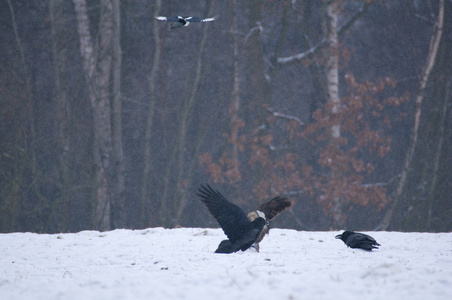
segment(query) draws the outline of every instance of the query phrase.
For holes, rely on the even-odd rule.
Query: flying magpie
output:
[[[254,221],[258,216],[258,212],[264,213],[266,220],[269,221],[273,220],[277,215],[286,209],[290,208],[292,206],[292,202],[284,197],[278,196],[262,204],[254,211],[250,212],[247,216],[250,221]],[[258,238],[252,246],[259,252],[259,244],[263,239],[265,235],[269,233],[270,228],[269,225],[265,225]]]
[[[341,234],[334,237],[337,239],[341,239],[348,247],[353,248],[359,248],[365,250],[370,251],[373,249],[378,249],[378,246],[381,246],[374,238],[368,235],[351,231],[345,231]]]
[[[256,241],[259,238],[264,226],[268,226],[268,222],[265,218],[264,212],[256,211],[258,216],[252,221],[250,221],[244,211],[236,205],[226,199],[220,192],[216,191],[207,184],[206,186],[201,185],[197,193],[201,200],[207,207],[209,211],[215,218],[218,222],[226,235],[228,239],[221,242],[215,253],[232,253],[240,250],[244,251],[251,247]]]
[[[171,29],[179,28],[188,26],[190,23],[195,22],[211,22],[215,20],[215,17],[207,18],[203,19],[195,17],[186,17],[180,16],[172,17],[156,16],[155,19],[161,21],[165,21],[172,22],[170,26]]]

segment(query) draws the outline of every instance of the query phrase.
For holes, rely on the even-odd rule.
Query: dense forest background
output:
[[[294,201],[294,207],[275,220],[273,226],[309,230],[349,229],[362,230],[452,231],[452,156],[448,151],[452,146],[452,0],[237,0],[143,1],[133,0],[62,1],[1,0],[0,10],[0,231],[71,232],[88,229],[141,228],[153,226],[218,226],[195,194],[199,184],[209,183],[247,211],[276,195],[285,195]],[[170,29],[168,23],[153,20],[157,15],[209,17],[216,16],[217,21],[209,23],[194,23],[185,28]]]

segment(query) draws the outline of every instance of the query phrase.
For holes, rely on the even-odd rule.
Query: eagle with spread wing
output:
[[[264,214],[267,221],[271,221],[282,212],[292,206],[292,202],[284,197],[278,196],[258,206],[258,208],[254,211],[250,212],[247,216],[250,221],[253,221],[258,216],[258,212],[262,212]],[[266,234],[268,234],[270,229],[269,224],[261,231],[260,235],[253,245],[253,247],[259,252],[259,243],[262,241]]]
[[[247,215],[242,209],[225,198],[222,194],[215,190],[207,184],[206,186],[201,185],[197,194],[208,209],[218,222],[229,240],[223,240],[218,247],[215,253],[232,253],[240,250],[244,251],[251,247],[255,248],[259,252],[259,243],[269,231],[269,221],[272,220],[281,212],[292,205],[290,201],[282,197],[277,197],[267,202],[260,205],[256,210],[251,212]]]

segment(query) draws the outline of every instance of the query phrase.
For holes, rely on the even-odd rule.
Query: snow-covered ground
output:
[[[398,299],[452,299],[452,233],[421,233],[369,232],[382,245],[380,249],[369,252],[348,248],[333,236],[341,232],[305,232],[283,229],[273,229],[261,244],[260,254],[252,250],[233,254],[214,254],[217,245],[225,237],[221,229],[184,228],[174,229],[152,228],[144,230],[116,230],[108,232],[85,231],[71,234],[52,234],[18,233],[0,234],[0,299],[127,299],[215,299]]]

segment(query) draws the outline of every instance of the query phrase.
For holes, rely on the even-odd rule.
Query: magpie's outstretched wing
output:
[[[243,210],[236,205],[227,200],[222,194],[215,190],[207,184],[207,186],[202,185],[198,190],[197,196],[201,197],[201,201],[205,204],[212,215],[213,215],[220,225],[224,232],[232,243],[234,243],[242,237],[245,227],[250,222]]]
[[[215,21],[215,17],[200,19],[202,18],[192,17],[184,17],[186,21],[191,22],[210,22]]]
[[[271,221],[272,220],[280,213],[291,206],[292,202],[286,198],[284,197],[278,196],[260,205],[257,209],[259,211],[263,212],[265,215],[267,221]]]
[[[153,17],[157,20],[161,21],[165,21],[174,22],[178,21],[180,19],[177,17],[170,17],[158,16]]]

